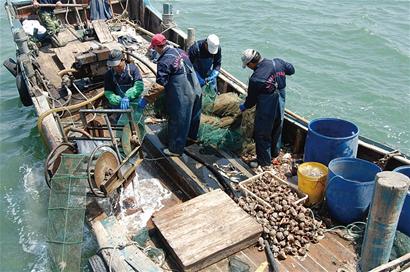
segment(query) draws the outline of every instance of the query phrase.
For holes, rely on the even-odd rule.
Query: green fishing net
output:
[[[149,237],[148,229],[145,227],[144,227],[136,233],[132,238],[133,241],[137,243],[140,247],[145,247],[147,242],[150,238]]]
[[[396,231],[396,235],[395,236],[393,245],[390,257],[391,261],[392,260],[396,259],[410,252],[410,237],[405,234],[400,232],[401,231]]]
[[[235,152],[239,154],[246,152],[254,152],[253,133],[253,129],[255,110],[254,108],[241,113],[239,106],[243,102],[244,98],[233,92],[218,94],[207,84],[202,91],[202,111],[198,139],[203,145],[209,145],[221,149]],[[166,117],[165,112],[165,108],[164,97],[160,97],[149,109],[143,110],[146,115],[154,115],[162,118]],[[158,134],[161,140],[165,143],[166,139],[166,132],[167,128],[165,124]]]
[[[238,153],[238,154],[252,150],[253,142],[252,138],[253,134],[253,127],[255,110],[253,109],[241,113],[239,106],[243,101],[243,98],[232,92],[218,95],[215,92],[210,86],[206,86],[203,90],[202,109],[201,123],[198,135],[199,140],[205,145],[211,145],[221,149],[232,151]]]
[[[86,168],[86,162],[88,158],[84,155],[78,154],[62,154],[60,165],[57,171],[50,181],[51,187],[49,199],[48,212],[47,240],[51,265],[54,271],[80,271],[81,251],[83,240],[83,230],[86,205],[86,194],[88,186]]]
[[[133,119],[136,124],[137,124],[139,140],[142,142],[142,140],[145,136],[146,133],[145,128],[145,118],[146,114],[144,114],[144,110],[142,110],[138,108],[137,103],[133,102],[129,104],[131,105],[131,107],[133,110]],[[127,114],[121,114],[121,115],[117,123],[118,125],[123,126],[128,124],[129,123]],[[116,136],[121,138],[122,131],[117,131],[117,132]]]

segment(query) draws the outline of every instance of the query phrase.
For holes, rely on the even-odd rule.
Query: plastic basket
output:
[[[296,193],[299,198],[299,199],[294,202],[294,204],[301,204],[305,203],[308,198],[308,195],[302,192],[294,185],[274,175],[271,171],[266,171],[245,180],[239,183],[239,187],[242,192],[246,195],[249,195],[255,198],[258,202],[267,207],[271,209],[273,208],[269,203],[259,197],[248,189],[247,190],[246,185],[253,183],[265,174],[271,175],[272,179],[273,179],[289,187],[292,191]]]

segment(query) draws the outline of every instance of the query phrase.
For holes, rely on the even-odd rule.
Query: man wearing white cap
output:
[[[243,111],[256,105],[256,110],[254,126],[254,136],[256,147],[257,162],[251,162],[250,166],[256,168],[259,164],[262,168],[270,167],[272,158],[279,155],[281,144],[281,136],[284,116],[285,100],[286,75],[291,75],[295,73],[293,65],[279,58],[270,59],[262,58],[258,51],[251,49],[246,49],[242,54],[241,60],[243,68],[248,67],[254,71],[249,80],[248,89],[248,94],[244,103],[240,105],[240,110]]]
[[[216,81],[217,77],[219,74],[221,66],[221,49],[219,39],[217,35],[211,34],[206,39],[200,40],[194,43],[189,49],[189,57],[193,65],[197,75],[201,87],[207,84],[210,84],[212,88],[216,91],[217,86]]]

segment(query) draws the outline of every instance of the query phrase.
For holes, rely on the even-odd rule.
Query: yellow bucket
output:
[[[298,188],[303,192],[307,194],[309,198],[307,204],[308,205],[312,205],[319,202],[323,200],[326,183],[328,172],[328,168],[324,165],[320,163],[316,162],[308,162],[301,164],[298,168],[297,174],[298,178]]]

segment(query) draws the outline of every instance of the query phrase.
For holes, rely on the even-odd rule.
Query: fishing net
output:
[[[202,111],[198,139],[202,144],[216,147],[220,149],[232,151],[240,154],[245,153],[255,153],[255,148],[253,140],[253,133],[255,109],[253,108],[241,113],[239,106],[243,101],[243,97],[238,96],[238,94],[231,92],[218,95],[210,86],[206,85],[203,89],[202,104]],[[165,117],[164,97],[160,97],[154,105],[148,110],[143,111],[147,113],[148,111],[153,115]],[[167,127],[165,124],[158,134],[162,142],[166,145],[167,137]]]
[[[49,254],[52,266],[54,271],[80,271],[81,255],[81,250],[83,239],[83,231],[86,202],[86,194],[88,186],[86,170],[86,166],[87,156],[76,154],[62,154],[60,166],[50,182],[51,187],[49,200],[48,213],[48,217],[47,240],[49,248]]]
[[[390,257],[391,261],[392,260],[396,259],[410,252],[410,237],[405,234],[400,232],[401,231],[396,231],[396,235],[395,236],[393,245]]]
[[[241,113],[238,106],[243,102],[243,98],[239,97],[236,93],[225,93],[218,96],[209,86],[205,86],[203,93],[201,123],[198,135],[199,140],[205,145],[211,145],[221,149],[232,151],[237,153],[250,152],[254,147],[252,138],[253,134],[253,127],[255,110],[253,109]]]
[[[138,107],[136,103],[130,103],[133,110],[134,110],[133,115],[133,119],[134,121],[137,125],[138,131],[138,135],[140,142],[141,143],[146,134],[145,127],[145,118],[146,114],[144,114],[144,110],[142,110]],[[123,126],[128,124],[129,123],[127,114],[121,114],[121,115],[117,123],[118,125]],[[117,131],[117,132],[116,136],[120,138],[121,138],[122,132],[123,131]]]

